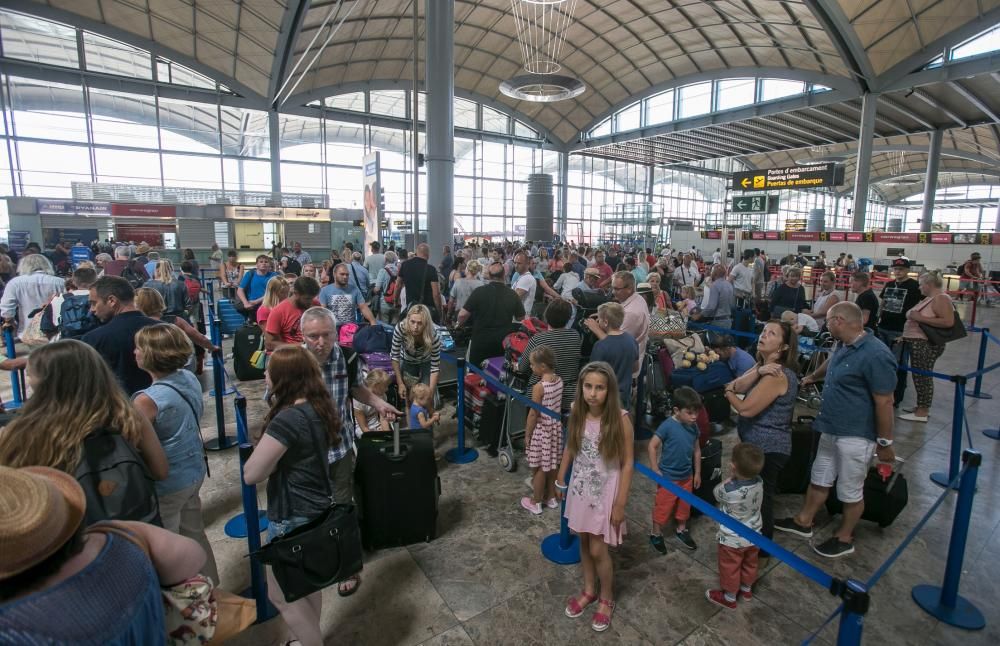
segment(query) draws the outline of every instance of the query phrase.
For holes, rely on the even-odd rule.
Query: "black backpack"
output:
[[[86,496],[86,514],[85,521],[87,525],[103,520],[129,520],[145,522],[162,526],[154,483],[145,464],[136,451],[121,434],[102,429],[91,434],[84,440],[80,462],[74,474]]]
[[[61,305],[58,328],[52,322],[54,317],[51,304],[47,305],[40,326],[42,331],[50,336],[58,332],[63,339],[78,338],[99,326],[100,322],[90,311],[89,296],[66,293]]]
[[[129,261],[121,272],[120,276],[129,282],[133,289],[138,289],[142,287],[145,281],[141,274],[135,271],[133,267],[132,261]]]

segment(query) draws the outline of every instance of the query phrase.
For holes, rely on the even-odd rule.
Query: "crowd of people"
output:
[[[892,464],[894,428],[908,378],[898,360],[929,371],[945,349],[928,336],[928,328],[949,329],[957,315],[937,273],[911,278],[909,260],[897,258],[879,293],[848,254],[834,264],[850,275],[850,299],[822,256],[809,274],[818,278],[814,294],[804,289],[802,269],[793,257],[772,280],[765,252],[750,248],[734,263],[718,250],[708,260],[695,250],[504,242],[445,247],[436,266],[425,242],[410,250],[373,242],[364,254],[349,244],[318,263],[299,243],[258,256],[248,268],[214,246],[209,260],[221,293],[263,331],[268,413],[251,423],[255,447],[243,470],[246,484],[267,483],[268,536],[281,537],[322,515],[332,501],[352,502],[356,434],[398,426],[432,428],[442,423],[437,396],[445,331],[467,338],[466,359],[476,365],[505,354],[504,340],[520,321],[534,317],[545,323],[525,346],[514,368],[524,375],[526,396],[569,419],[566,423],[532,410],[527,418],[524,448],[533,490],[519,505],[535,516],[564,502],[570,528],[579,535],[584,587],[566,603],[565,615],[579,618],[594,603],[593,630],[608,629],[616,606],[611,548],[626,540],[625,508],[633,482],[635,412],[647,409],[636,397],[644,358],[668,319],[712,331],[706,341],[735,376],[723,389],[740,439],[729,457],[728,476],[713,492],[723,511],[769,538],[776,530],[811,539],[816,514],[833,489],[845,506],[840,527],[813,550],[832,559],[854,552],[854,530],[864,508],[863,485],[872,458]],[[109,642],[125,642],[165,622],[149,591],[202,574],[218,584],[218,565],[206,535],[200,494],[207,468],[200,427],[204,404],[199,374],[205,354],[221,351],[205,335],[199,264],[187,250],[178,268],[144,243],[98,248],[93,261],[81,259],[65,278],[42,253],[29,253],[18,259],[0,300],[3,322],[25,341],[38,338],[27,357],[5,361],[0,368],[25,370],[30,397],[0,433],[0,505],[11,512],[0,515],[0,639],[26,629],[44,640],[68,641],[78,616]],[[672,390],[669,410],[646,447],[650,465],[663,479],[690,493],[702,485],[699,416],[705,406],[701,393],[683,386]],[[776,481],[792,454],[791,426],[799,388],[823,382],[815,430],[821,435],[802,509],[789,518],[775,518]],[[762,551],[723,526],[718,533],[719,587],[706,591],[707,600],[729,609],[751,597]],[[672,489],[657,484],[648,542],[659,553],[667,553],[667,526],[680,548],[698,549],[687,526],[691,507]],[[345,325],[387,326],[391,367],[360,374],[351,350],[337,342]],[[270,597],[300,644],[322,644],[320,593],[288,603],[269,569]],[[799,337],[821,335],[833,340],[828,360],[803,374]],[[927,423],[933,403],[933,381],[915,373],[916,407],[897,418]],[[743,351],[727,333],[743,311],[756,312],[755,343]],[[113,493],[100,488],[111,480],[93,477],[101,450],[121,454]],[[352,595],[362,583],[357,574],[337,584],[340,596]],[[67,594],[77,594],[87,605],[61,615]],[[97,581],[115,579],[114,591]],[[394,387],[399,406],[387,402]]]

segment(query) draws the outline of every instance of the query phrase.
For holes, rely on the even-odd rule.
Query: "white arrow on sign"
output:
[[[742,210],[743,209],[745,208],[745,202],[742,200],[741,200],[737,202],[737,207]]]

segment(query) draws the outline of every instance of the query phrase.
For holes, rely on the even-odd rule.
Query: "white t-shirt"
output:
[[[562,273],[552,286],[556,291],[560,291],[562,298],[567,300],[572,298],[572,290],[576,288],[581,282],[578,275],[575,272],[571,271]]]
[[[797,316],[797,325],[801,326],[805,329],[815,333],[819,333],[819,325],[813,317],[803,313],[799,313]]]
[[[721,259],[721,252],[717,251],[713,252],[712,256],[713,260],[713,264],[719,264],[719,263]]]
[[[752,268],[740,262],[733,267],[730,274],[735,289],[749,293],[753,291],[753,283],[754,273]]]
[[[528,313],[531,311],[535,298],[535,294],[537,287],[537,282],[534,276],[529,272],[519,275],[513,285],[513,289],[517,290],[521,290],[525,292],[522,297],[522,301],[524,305],[525,312]]]
[[[681,287],[686,285],[697,286],[701,277],[697,267],[693,261],[688,268],[682,264],[674,270],[673,279],[674,287]]]

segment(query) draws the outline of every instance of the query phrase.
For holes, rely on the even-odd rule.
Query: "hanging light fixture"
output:
[[[584,84],[578,79],[561,73],[560,57],[568,28],[572,21],[576,5],[578,0],[510,0],[516,26],[516,35],[522,51],[524,73],[500,84],[500,92],[515,99],[538,102],[550,102],[563,100],[577,96],[585,90]]]

